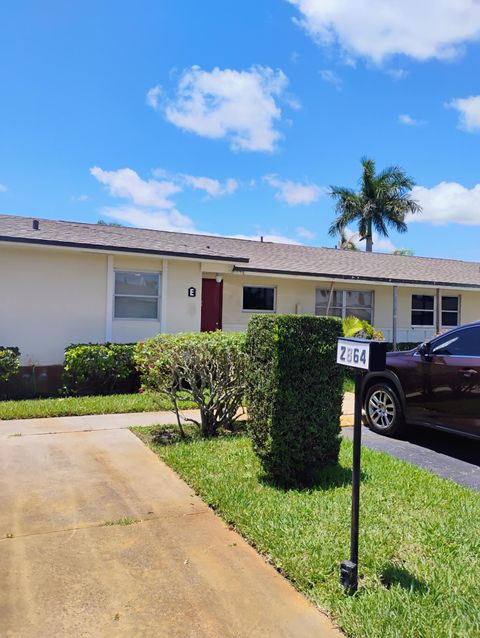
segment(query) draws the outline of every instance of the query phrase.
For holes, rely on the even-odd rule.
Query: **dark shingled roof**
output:
[[[89,248],[103,250],[198,258],[204,260],[227,261],[233,263],[235,271],[322,277],[339,279],[420,284],[445,287],[454,286],[480,288],[480,264],[456,260],[359,252],[327,248],[275,243],[182,233],[39,219],[39,230],[33,230],[33,218],[4,215],[0,215],[0,241],[4,241]]]

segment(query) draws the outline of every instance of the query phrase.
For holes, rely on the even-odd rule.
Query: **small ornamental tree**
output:
[[[335,318],[293,315],[262,315],[253,315],[247,330],[246,350],[249,361],[247,388],[247,401],[249,416],[249,427],[254,449],[261,461],[266,473],[280,483],[286,485],[296,484],[307,485],[313,482],[318,471],[325,466],[338,462],[340,422],[343,393],[343,371],[336,363],[337,338],[343,334],[341,321]]]
[[[200,421],[190,418],[184,419],[196,424],[204,437],[215,436],[220,428],[232,428],[242,404],[245,388],[245,368],[244,335],[217,331],[201,333],[160,334],[137,345],[135,359],[144,387],[160,393],[170,399],[173,403],[181,436],[184,437],[181,415],[178,405],[178,392],[180,391],[195,403],[200,411]]]

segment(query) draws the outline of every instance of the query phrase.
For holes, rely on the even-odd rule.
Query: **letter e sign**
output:
[[[196,297],[196,288],[192,286],[188,288],[188,297],[192,298]]]

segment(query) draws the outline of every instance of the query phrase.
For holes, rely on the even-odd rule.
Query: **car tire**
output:
[[[376,433],[388,436],[395,437],[399,436],[405,429],[405,422],[402,407],[396,391],[387,382],[380,382],[371,386],[367,391],[365,401],[365,410],[367,422],[370,429]]]

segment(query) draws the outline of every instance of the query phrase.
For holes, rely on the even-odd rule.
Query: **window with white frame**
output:
[[[434,327],[435,314],[434,311],[435,299],[434,295],[412,294],[411,319],[411,326],[417,326]]]
[[[441,319],[442,327],[454,327],[459,325],[460,304],[460,300],[458,296],[442,296]]]
[[[160,273],[129,271],[115,271],[114,306],[114,318],[119,319],[158,319],[159,315],[160,283]]]
[[[243,286],[243,303],[242,307],[243,311],[271,312],[275,311],[276,292],[275,287],[261,286]]]
[[[315,314],[322,316],[328,315],[343,318],[350,316],[354,316],[372,323],[373,319],[373,298],[374,296],[372,291],[348,290],[333,290],[321,288],[317,288],[315,302]]]
[[[435,322],[436,300],[434,295],[424,295],[414,294],[412,297],[411,322],[412,327],[435,327]],[[458,296],[441,296],[441,327],[454,327],[459,325],[460,301]]]

